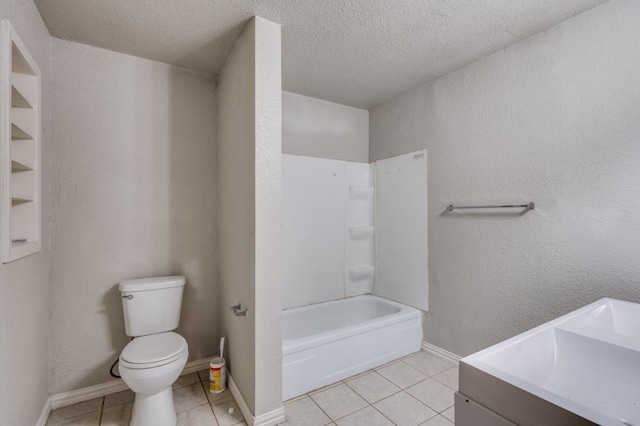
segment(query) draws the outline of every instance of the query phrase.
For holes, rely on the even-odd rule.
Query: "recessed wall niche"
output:
[[[41,224],[40,151],[41,77],[39,68],[8,20],[3,20],[0,29],[0,202],[0,245],[3,263],[7,263],[36,252],[41,249]]]

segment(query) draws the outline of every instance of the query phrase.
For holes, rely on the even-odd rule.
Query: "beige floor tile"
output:
[[[90,413],[63,420],[60,422],[54,423],[55,426],[99,426],[101,411],[95,411]]]
[[[406,389],[407,392],[437,412],[441,412],[454,405],[454,391],[450,388],[431,378]]]
[[[103,398],[101,397],[87,401],[53,410],[50,415],[47,424],[51,424],[92,412],[96,411],[100,412],[103,406]]]
[[[303,394],[298,396],[297,396],[285,401],[284,400],[284,404],[286,404],[294,402],[300,399],[302,399],[308,396],[308,394]]]
[[[387,367],[400,361],[400,359],[395,359],[395,360],[388,362],[382,365],[375,368],[374,369],[374,370],[378,370]]]
[[[172,391],[177,414],[183,412],[207,403],[209,403],[203,389],[201,382]]]
[[[435,416],[437,413],[404,391],[403,391],[374,404],[374,407],[397,425],[408,426],[416,426]]]
[[[363,408],[369,404],[366,401],[346,385],[342,383],[340,385],[330,388],[318,393],[311,395],[311,397],[332,420],[336,420]]]
[[[198,374],[199,373],[191,373],[186,375],[180,376],[177,380],[172,386],[173,389],[177,389],[190,385],[197,383],[200,381]]]
[[[283,424],[290,426],[323,426],[332,423],[330,419],[309,396],[305,396],[290,403],[285,404],[286,421]]]
[[[129,402],[124,404],[118,405],[103,409],[102,414],[100,425],[103,426],[128,426],[131,418],[133,406],[133,402]]]
[[[111,394],[105,396],[104,407],[105,408],[123,404],[125,403],[134,401],[135,397],[135,393],[130,390],[123,391]]]
[[[177,417],[177,426],[214,426],[218,425],[210,404],[205,404],[187,411],[179,413]]]
[[[403,362],[398,362],[377,370],[378,373],[396,385],[403,389],[413,385],[427,378],[427,376],[407,364]]]
[[[394,424],[372,406],[369,406],[365,408],[336,421],[337,426],[394,426]]]
[[[446,370],[432,377],[434,379],[455,390],[458,390],[459,375],[459,371],[458,367],[453,367]]]
[[[325,386],[321,388],[314,390],[308,393],[311,396],[318,393],[322,392],[329,389],[340,385],[344,383],[342,381],[338,381],[338,382],[333,383]]]
[[[452,422],[455,423],[455,406],[453,406],[449,408],[441,413],[442,417],[443,416]]]
[[[452,422],[440,415],[438,415],[420,425],[421,426],[454,426]]]
[[[209,380],[209,369],[207,368],[208,369],[198,371],[197,373],[199,377],[202,382],[208,382]]]
[[[208,386],[205,386],[205,392],[209,401],[213,404],[219,403],[224,401],[225,402],[230,399],[234,399],[228,387],[223,392],[215,394],[216,393],[212,393],[208,390]]]
[[[222,426],[228,426],[235,425],[239,423],[244,423],[244,418],[238,406],[234,400],[230,400],[228,401],[213,405],[212,404],[212,408],[219,425]],[[229,413],[229,408],[233,408],[233,413]]]
[[[423,351],[421,351],[403,360],[404,362],[428,376],[433,376],[452,367],[452,364]]]
[[[369,403],[372,404],[400,391],[401,389],[376,372],[372,371],[365,375],[360,376],[352,380],[347,381],[346,384]]]

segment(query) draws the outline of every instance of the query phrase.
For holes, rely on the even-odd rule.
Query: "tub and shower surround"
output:
[[[421,310],[428,310],[427,219],[427,152],[419,151],[370,164],[288,155],[283,155],[283,239],[285,263],[283,269],[283,401],[370,369],[419,350],[422,342]]]

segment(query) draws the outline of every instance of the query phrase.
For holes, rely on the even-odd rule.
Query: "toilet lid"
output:
[[[144,368],[148,364],[160,365],[162,360],[169,362],[180,356],[187,348],[186,340],[179,334],[172,332],[163,333],[139,337],[130,342],[123,350],[120,356],[121,360],[129,364],[138,364],[140,368]]]

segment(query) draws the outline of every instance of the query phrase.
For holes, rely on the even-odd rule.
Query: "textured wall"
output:
[[[255,28],[252,20],[238,40],[219,76],[217,94],[218,127],[217,131],[218,159],[218,226],[220,305],[221,335],[226,336],[227,360],[230,373],[250,407],[255,408],[255,334],[254,315],[255,297],[253,285],[255,276],[254,241],[255,229]],[[228,307],[239,304],[251,309],[248,317],[235,317],[228,311]]]
[[[605,296],[640,302],[640,224],[638,220],[640,176],[640,43],[640,2],[633,0],[614,0],[371,110],[371,160],[375,160],[423,148],[428,148],[429,250],[431,311],[424,316],[425,340],[463,356]],[[443,214],[448,203],[471,204],[536,201],[536,210],[521,216],[504,210],[494,213]]]
[[[228,339],[228,357],[230,373],[255,416],[260,416],[281,407],[281,317],[282,304],[280,288],[281,282],[281,118],[280,26],[257,17],[248,23],[227,60],[220,75],[218,86],[218,166],[220,271],[221,331]],[[240,303],[249,309],[247,317],[235,317],[226,308]]]
[[[177,330],[189,343],[190,361],[217,353],[216,256],[216,133],[215,84],[206,77],[180,68],[53,38],[52,45],[53,111],[52,180],[52,214],[51,327],[52,393],[58,393],[110,381],[108,369],[129,340],[124,331],[122,307],[117,285],[121,279],[183,273],[187,278],[180,326]]]
[[[254,412],[257,417],[282,407],[282,351],[281,322],[282,300],[281,291],[282,269],[282,217],[281,204],[282,170],[281,166],[282,150],[282,108],[281,29],[280,25],[255,17],[255,109],[256,113],[255,154],[255,206],[256,210],[255,259],[255,354],[256,368],[255,387],[256,399]]]
[[[35,424],[49,394],[49,267],[50,263],[49,240],[49,162],[51,153],[50,146],[50,39],[49,34],[32,0],[3,0],[0,4],[0,18],[9,20],[40,68],[42,77],[42,129],[41,136],[42,229],[42,248],[40,252],[7,264],[0,264],[0,362],[4,367],[0,384],[0,425]]]
[[[325,158],[366,163],[369,161],[369,111],[346,106],[288,92],[283,92],[282,97],[282,143],[283,153],[296,155]]]

